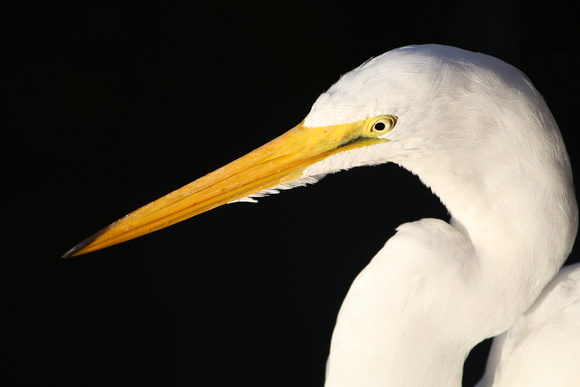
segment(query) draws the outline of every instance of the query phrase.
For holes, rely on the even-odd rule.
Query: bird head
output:
[[[449,47],[428,45],[407,47],[391,51],[370,60],[345,75],[317,99],[307,117],[294,128],[237,160],[125,216],[68,251],[65,257],[83,254],[123,242],[169,226],[224,204],[239,201],[253,201],[258,197],[317,181],[324,175],[358,166],[395,162],[421,175],[421,168],[441,168],[451,172],[457,164],[460,171],[471,171],[465,164],[475,157],[483,142],[504,141],[496,135],[502,128],[499,109],[509,94],[497,90],[532,88],[518,70],[494,58]],[[454,152],[468,156],[462,166]],[[458,121],[464,126],[457,132]],[[497,152],[502,153],[504,148],[498,147]]]

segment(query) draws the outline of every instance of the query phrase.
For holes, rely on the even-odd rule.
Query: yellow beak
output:
[[[83,241],[63,255],[64,258],[87,253],[127,241],[169,226],[217,207],[269,188],[300,178],[307,167],[330,156],[343,151],[384,141],[369,131],[369,119],[354,123],[323,127],[304,127],[302,123],[279,137],[233,162],[127,215]]]

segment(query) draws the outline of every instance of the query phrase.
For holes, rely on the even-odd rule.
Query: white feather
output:
[[[306,186],[309,184],[314,184],[324,177],[324,174],[316,174],[318,175],[305,176],[301,178],[297,179],[275,186],[268,189],[257,192],[253,194],[237,200],[228,203],[228,204],[240,202],[257,203],[257,198],[261,198],[266,196],[280,193],[281,190],[288,190],[293,188]]]

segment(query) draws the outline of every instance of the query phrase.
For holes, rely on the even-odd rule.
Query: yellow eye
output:
[[[375,121],[372,125],[372,127],[371,131],[376,134],[382,135],[388,132],[395,126],[397,118],[394,116],[390,115],[386,115],[381,117]]]

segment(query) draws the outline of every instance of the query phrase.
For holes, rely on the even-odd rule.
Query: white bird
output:
[[[526,77],[515,68],[493,57],[446,46],[427,45],[398,48],[368,61],[345,75],[317,99],[305,120],[290,131],[245,156],[124,217],[67,252],[66,257],[93,251],[152,232],[223,204],[238,201],[255,201],[256,197],[315,182],[327,174],[358,166],[394,162],[416,174],[440,199],[450,212],[451,220],[426,219],[402,225],[356,279],[342,304],[332,338],[326,378],[326,387],[349,386],[461,386],[463,364],[470,350],[482,340],[504,333],[492,351],[483,385],[532,385],[522,374],[550,376],[549,371],[567,372],[561,385],[580,385],[579,367],[570,367],[570,356],[578,356],[578,333],[579,309],[580,267],[566,269],[541,293],[570,253],[577,230],[578,215],[569,160],[559,129],[544,101]],[[543,354],[559,355],[543,375]],[[384,199],[369,204],[368,212],[389,204]],[[566,327],[564,338],[550,328]],[[569,323],[565,316],[576,318]]]

